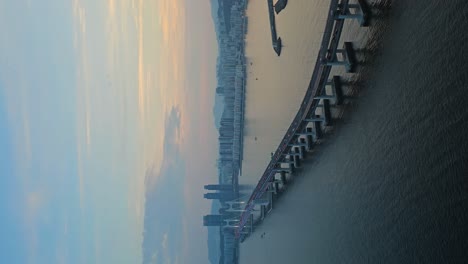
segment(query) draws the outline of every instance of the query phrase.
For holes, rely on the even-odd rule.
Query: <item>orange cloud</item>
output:
[[[185,58],[186,28],[186,10],[183,2],[179,0],[160,0],[158,7],[158,13],[162,42],[162,47],[159,62],[161,69],[159,73],[159,84],[161,88],[161,97],[164,105],[164,109],[167,114],[175,105],[181,112],[181,133],[180,140],[185,139],[185,127],[187,123],[186,95],[185,91],[186,81],[186,62]]]
[[[138,33],[137,40],[137,50],[138,54],[137,61],[138,87],[138,106],[140,117],[143,121],[145,113],[145,107],[146,87],[145,76],[144,53],[144,38],[143,9],[143,1],[139,0],[138,5],[138,12],[135,19],[136,23],[136,28]]]
[[[85,183],[84,168],[84,163],[85,157],[89,155],[89,149],[91,145],[91,111],[89,94],[90,92],[90,67],[88,59],[89,53],[87,44],[86,23],[86,10],[82,3],[78,0],[74,0],[73,5],[74,27],[75,27],[74,42],[75,54],[78,61],[76,76],[77,81],[76,86],[76,103],[77,107],[76,116],[76,130],[77,167],[78,183],[79,181],[78,191],[80,198],[80,207],[83,211],[84,201],[84,189]],[[85,146],[83,150],[83,145]]]

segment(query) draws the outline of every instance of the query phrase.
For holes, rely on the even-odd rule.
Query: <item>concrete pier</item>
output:
[[[357,59],[356,61],[356,58],[355,51],[354,51],[352,42],[344,42],[344,55],[348,63],[346,68],[348,72],[352,73],[353,72],[354,72]]]
[[[302,153],[303,158],[306,158],[307,156],[306,147],[307,149],[308,145],[305,138],[299,138],[300,147],[299,145],[300,150]]]
[[[368,25],[369,16],[370,12],[369,7],[366,1],[364,0],[358,0],[358,3],[354,4],[349,4],[340,6],[341,9],[344,9],[342,13],[337,15],[337,19],[356,19],[362,27],[367,27]],[[355,12],[351,12],[352,9]]]
[[[330,106],[330,100],[328,99],[323,99],[323,110],[324,114],[325,122],[324,121],[325,126],[331,126],[332,124],[332,120]]]
[[[301,166],[301,160],[299,156],[294,156],[294,164],[295,168],[300,168]]]
[[[282,185],[287,185],[287,180],[285,172],[281,172],[280,176],[281,174],[281,181]]]
[[[353,46],[351,42],[344,42],[343,48],[341,49],[337,49],[336,52],[331,59],[323,61],[325,65],[330,66],[343,66],[345,67],[347,72],[351,73],[354,72],[354,68],[356,63],[355,50],[354,52]],[[338,58],[338,54],[341,54],[342,59],[341,60]]]
[[[311,151],[313,148],[314,143],[313,138],[313,129],[311,127],[307,127],[306,129],[306,133],[309,133],[306,136],[306,141],[307,145],[306,149],[307,151]]]
[[[335,104],[338,105],[342,105],[343,101],[343,93],[341,83],[340,76],[333,76],[332,81],[332,87],[335,97]]]
[[[315,135],[317,140],[321,138],[322,138],[323,131],[322,133],[321,123],[323,122],[319,121],[314,121]]]

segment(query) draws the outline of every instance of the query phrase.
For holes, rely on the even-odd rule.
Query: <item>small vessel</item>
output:
[[[286,7],[288,0],[278,0],[274,6],[274,7],[276,14],[278,14]]]
[[[277,41],[273,43],[273,47],[277,55],[280,56],[282,47],[282,44],[281,37],[278,37]]]

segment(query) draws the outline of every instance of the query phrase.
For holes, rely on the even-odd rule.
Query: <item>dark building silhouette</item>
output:
[[[220,191],[231,191],[233,190],[233,186],[230,184],[207,184],[209,185],[205,185],[204,188],[205,190]],[[253,188],[248,185],[245,185],[239,184],[237,188],[239,189],[237,190],[249,190]],[[223,144],[221,141],[220,146],[223,146]]]
[[[220,95],[224,95],[225,91],[224,92],[224,87],[220,87],[222,86],[216,88],[216,93]]]
[[[204,194],[204,198],[207,199],[217,200],[228,201],[236,199],[236,197],[234,193],[232,192],[216,192],[214,193],[208,193]]]
[[[210,185],[205,185],[204,188],[206,190],[226,191],[232,191],[233,189],[232,185],[228,184],[208,184]]]
[[[224,220],[226,219],[226,216],[222,215],[207,215],[203,216],[203,225],[206,226],[224,226],[225,224]]]

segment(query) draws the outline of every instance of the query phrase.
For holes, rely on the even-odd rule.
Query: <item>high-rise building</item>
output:
[[[236,199],[235,194],[232,192],[216,192],[214,193],[208,193],[204,194],[204,198],[207,199],[219,200],[224,201],[228,201]]]
[[[220,86],[216,88],[216,93],[220,95],[224,94],[224,87]]]
[[[207,215],[203,216],[203,225],[206,226],[224,226],[225,224],[224,220],[226,219],[226,216],[220,215]]]
[[[232,191],[233,188],[232,185],[228,184],[208,184],[210,185],[205,185],[204,188],[206,190],[226,191]]]

